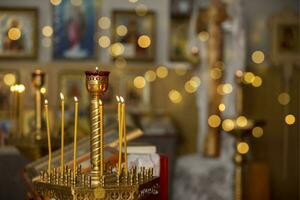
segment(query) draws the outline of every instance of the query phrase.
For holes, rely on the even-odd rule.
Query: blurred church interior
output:
[[[124,179],[128,185],[141,185],[150,180],[151,170],[157,179],[159,197],[155,197],[154,190],[144,190],[154,197],[125,198],[120,196],[114,199],[231,200],[300,200],[300,136],[300,4],[298,0],[75,0],[0,0],[0,199],[65,199],[60,197],[44,198],[39,187],[39,180],[45,184],[44,190],[50,190],[51,184],[69,185],[63,181],[51,182],[52,176],[46,180],[41,170],[47,170],[61,175],[64,181],[64,167],[74,169],[74,176],[79,173],[75,169],[91,170],[91,180],[81,182],[74,178],[74,187],[80,183],[82,187],[93,188],[96,171],[102,174],[102,161],[104,168],[104,177],[116,176],[116,187],[120,192]],[[95,104],[96,97],[90,86],[108,77],[109,70],[109,79],[101,93]],[[142,170],[135,180],[127,181],[127,166],[130,178],[136,165]],[[99,127],[93,118],[98,111],[103,118],[99,117]],[[100,146],[95,142],[94,137],[99,138]],[[62,172],[55,171],[61,165]],[[105,191],[106,199],[112,199]],[[106,184],[103,177],[102,188]]]

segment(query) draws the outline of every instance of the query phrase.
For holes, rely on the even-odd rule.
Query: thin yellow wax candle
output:
[[[103,105],[101,100],[99,100],[99,105],[100,109],[99,107],[100,113],[100,175],[102,178],[103,174],[103,163],[104,165],[103,160],[103,122],[104,124],[103,119],[104,121],[103,116]]]
[[[119,150],[118,165],[118,174],[120,177],[121,173],[121,169],[122,157],[122,133],[121,118],[121,107],[120,98],[117,96],[116,96],[118,104],[118,120],[119,136]]]
[[[126,118],[125,105],[125,101],[122,96],[121,98],[122,106],[121,113],[122,111],[122,137],[124,141],[124,163],[125,175],[127,176],[128,171],[128,167],[127,150],[127,145],[126,128]]]
[[[75,103],[75,114],[74,129],[74,153],[73,168],[74,172],[73,173],[74,177],[74,181],[75,183],[76,173],[76,163],[77,163],[76,159],[77,155],[76,156],[77,150],[77,134],[78,118],[78,101],[77,97],[74,97]]]
[[[61,173],[63,173],[64,167],[64,114],[65,116],[64,111],[64,97],[62,93],[60,93],[61,103]]]
[[[47,129],[48,145],[48,171],[49,175],[51,171],[51,164],[52,160],[51,162],[52,157],[51,146],[50,128],[49,117],[48,102],[47,98],[45,101],[45,106],[44,104],[45,110],[46,123]]]

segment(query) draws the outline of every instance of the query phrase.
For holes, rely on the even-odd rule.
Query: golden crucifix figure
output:
[[[208,61],[210,72],[216,68],[221,68],[220,64],[222,60],[222,31],[221,24],[227,17],[227,16],[224,4],[219,0],[211,0],[210,5],[208,11],[208,32],[210,36],[208,42]],[[212,157],[216,157],[219,155],[220,137],[220,131],[219,127],[214,128],[212,127],[208,127],[208,131],[205,139],[204,152],[204,156]],[[214,115],[218,115],[219,117],[220,112],[218,108],[219,104],[221,103],[222,97],[221,95],[217,93],[217,87],[222,83],[222,79],[220,78],[218,79],[210,79],[209,86],[209,101],[208,114],[209,116]]]

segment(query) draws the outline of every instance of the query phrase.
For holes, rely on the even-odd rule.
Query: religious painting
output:
[[[80,4],[75,1],[69,0],[65,0],[58,5],[53,7],[53,29],[54,27],[53,50],[54,50],[53,57],[56,59],[86,59],[94,57],[95,44],[94,40],[95,26],[95,0],[90,0],[80,1]]]
[[[271,59],[274,64],[292,64],[300,60],[300,41],[299,37],[300,33],[299,17],[300,17],[298,13],[290,11],[283,11],[273,15],[270,19],[270,23],[271,31],[270,29],[271,39]]]
[[[79,102],[79,108],[80,106],[79,114],[80,114],[84,111],[88,111],[89,101],[89,95],[86,88],[85,77],[84,72],[82,71],[62,71],[60,75],[60,83],[59,81],[60,91],[58,92],[62,92],[65,98],[65,109],[71,111],[75,110],[74,109],[74,99],[75,95],[78,98]]]
[[[126,101],[127,109],[132,112],[136,112],[147,111],[150,107],[150,84],[145,81],[142,77],[137,74],[136,75],[130,74],[132,75],[125,75],[122,79],[120,83],[120,95],[122,95]]]
[[[189,22],[189,18],[187,17],[173,17],[171,20],[170,39],[170,45],[169,50],[170,60],[173,61],[187,61],[188,55],[188,36]]]
[[[141,61],[153,61],[155,56],[155,17],[154,13],[148,11],[142,15],[135,12],[127,11],[114,11],[113,14],[113,44],[110,49],[112,56],[116,57],[121,56],[128,60]]]
[[[12,109],[10,109],[12,105],[12,92],[10,91],[10,87],[15,84],[19,82],[18,78],[19,76],[17,71],[13,70],[7,70],[1,69],[0,72],[0,118],[3,119],[3,118],[8,119],[11,115],[11,113],[10,113]]]
[[[37,9],[2,8],[0,9],[0,58],[9,59],[21,58],[24,59],[32,59],[36,58],[37,54]]]

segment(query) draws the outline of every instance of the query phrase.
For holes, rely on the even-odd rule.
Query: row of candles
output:
[[[124,98],[117,96],[118,110],[118,126],[119,146],[118,163],[117,168],[118,166],[118,176],[120,176],[122,171],[122,156],[123,142],[124,144],[124,167],[125,175],[127,175],[128,171],[127,149],[126,126],[126,121],[125,102]],[[74,96],[74,145],[73,164],[74,178],[76,177],[77,155],[77,142],[78,120],[78,111],[79,107],[78,98]],[[50,127],[49,116],[49,110],[48,101],[49,100],[45,99],[44,106],[45,111],[46,127],[47,131],[48,149],[48,172],[50,175],[51,169],[52,158],[51,139]],[[61,153],[60,168],[62,174],[64,170],[64,126],[65,110],[65,106],[64,95],[60,92],[61,104]],[[103,105],[101,100],[99,100],[100,120],[101,118],[100,127],[100,135],[103,139]],[[100,160],[101,166],[100,174],[103,175],[103,157],[102,155]]]

